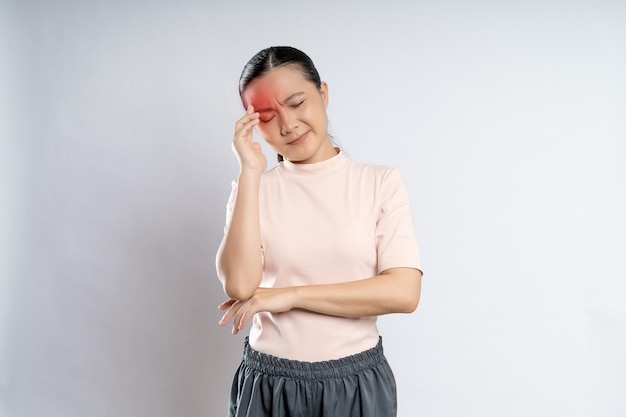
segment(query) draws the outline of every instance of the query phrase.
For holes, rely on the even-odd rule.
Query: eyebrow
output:
[[[288,102],[298,96],[303,95],[306,93],[304,92],[297,92],[287,97],[287,98],[282,101],[283,104]],[[268,108],[264,108],[262,109],[255,109],[255,111],[260,113],[272,110],[273,109]]]

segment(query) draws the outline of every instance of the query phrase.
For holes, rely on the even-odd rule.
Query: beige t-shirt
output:
[[[422,269],[406,187],[397,169],[355,162],[340,152],[330,159],[315,164],[295,164],[285,161],[263,174],[260,184],[259,202],[262,249],[264,266],[261,287],[279,287],[346,282],[372,277],[391,267],[409,267]],[[375,346],[379,336],[375,317],[347,318],[331,316],[300,310],[293,310],[286,313],[275,314],[264,312],[255,315],[250,332],[250,345],[255,350],[279,357],[310,362],[336,359],[364,351]],[[233,188],[227,211],[227,228],[230,220],[236,193],[236,183]]]

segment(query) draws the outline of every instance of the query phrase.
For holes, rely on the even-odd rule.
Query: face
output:
[[[244,91],[242,97],[245,106],[253,105],[255,111],[260,112],[260,122],[257,128],[259,133],[272,148],[286,159],[295,163],[314,163],[330,158],[336,154],[327,132],[327,119],[326,110],[328,103],[328,92],[326,83],[322,83],[321,88],[317,88],[315,84],[305,79],[298,66],[288,65],[274,69],[251,82]]]

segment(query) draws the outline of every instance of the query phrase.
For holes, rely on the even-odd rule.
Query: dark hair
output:
[[[287,65],[293,65],[298,67],[302,73],[305,79],[313,83],[318,89],[321,88],[321,79],[310,57],[303,52],[295,48],[287,46],[274,46],[262,50],[253,56],[244,67],[239,80],[239,93],[243,103],[243,93],[246,88],[251,82],[272,70]],[[283,157],[279,153],[278,162],[282,161]]]
[[[321,88],[321,79],[311,59],[303,52],[295,48],[286,46],[274,46],[262,50],[253,56],[245,66],[240,77],[239,84],[239,92],[241,96],[248,85],[255,79],[264,75],[268,72],[279,67],[287,65],[297,65],[302,72],[306,80],[312,82],[317,88]]]

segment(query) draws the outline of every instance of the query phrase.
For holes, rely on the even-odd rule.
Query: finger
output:
[[[237,300],[231,299],[229,299],[227,300],[219,305],[218,304],[218,309],[223,310],[225,310],[233,305]]]
[[[250,116],[246,116],[243,118],[238,120],[235,125],[235,137],[238,138],[243,136],[243,135],[251,137],[252,136],[248,134],[252,128],[260,123],[259,113],[254,113]]]
[[[249,320],[253,315],[253,314],[247,311],[241,315],[238,326],[238,330],[244,329],[246,326]]]
[[[241,320],[237,318],[237,315],[233,321],[233,326],[232,331],[231,331],[233,335],[236,335],[239,331],[238,321]]]
[[[246,112],[241,118],[236,121],[236,127],[241,127],[252,121],[260,119],[259,118],[261,113],[252,111],[253,112],[247,111]]]
[[[236,121],[236,126],[243,126],[248,123],[255,120],[258,120],[260,116],[260,113],[256,112],[252,113],[247,113],[242,117]]]
[[[240,310],[238,314],[235,318],[233,322],[234,330],[234,334],[237,334],[240,330],[245,329],[247,325],[250,321],[255,315],[260,310],[252,304],[246,306]]]
[[[245,121],[244,122],[239,129],[239,133],[248,133],[253,127],[258,125],[260,122],[260,120],[257,112],[255,115],[252,115],[251,118]]]
[[[249,319],[249,318],[255,313],[249,310],[249,306],[244,306],[240,308],[237,314],[233,320],[233,325],[232,334],[236,335],[239,331],[245,327]]]
[[[223,326],[224,325],[236,314],[241,307],[241,305],[242,305],[240,301],[235,301],[233,304],[223,316],[218,323]]]

